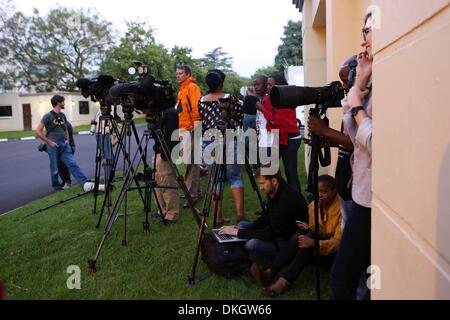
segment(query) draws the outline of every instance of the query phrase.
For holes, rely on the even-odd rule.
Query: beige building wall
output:
[[[50,93],[21,94],[15,93],[0,93],[0,106],[12,106],[12,117],[0,117],[0,131],[20,131],[24,129],[23,114],[23,104],[30,104],[32,117],[31,121],[33,130],[35,129],[45,113],[49,112],[52,108],[50,99],[54,94],[59,94],[65,97],[65,108],[63,112],[65,113],[68,120],[75,126],[86,124],[89,124],[96,114],[99,108],[99,104],[91,101],[85,98],[79,93],[57,92]],[[79,101],[89,101],[89,114],[79,114]]]
[[[304,2],[303,12],[308,12],[311,14],[303,14],[302,26],[303,44],[304,78],[305,85],[310,86],[322,86],[326,81],[326,34],[324,10],[325,0],[309,1]],[[310,147],[305,147],[305,160],[307,171],[309,167],[310,151]],[[305,123],[308,117],[309,107],[305,105]],[[305,134],[308,134],[306,123],[305,124]],[[326,173],[327,171],[322,169],[320,173]]]
[[[20,105],[20,109],[22,108],[22,104],[30,104],[32,113],[32,128],[35,129],[42,118],[42,116],[52,110],[51,99],[54,94],[59,94],[65,97],[65,108],[63,111],[69,121],[75,126],[86,124],[89,124],[96,114],[99,107],[99,103],[94,103],[84,98],[81,94],[75,93],[60,92],[58,93],[53,92],[51,93],[23,94],[19,96]],[[79,101],[89,101],[89,114],[79,114]],[[22,128],[15,130],[23,130],[23,122],[21,122]]]
[[[322,0],[305,0],[303,4],[305,72],[305,86],[323,85],[338,78],[337,72],[341,63],[349,56],[360,51],[360,32],[364,15],[369,5],[376,5],[381,15],[381,28],[374,31],[374,71],[373,158],[372,263],[381,268],[381,289],[372,291],[373,299],[450,299],[450,221],[450,61],[450,0]],[[339,129],[343,111],[337,109],[329,109],[329,117],[334,128]],[[325,47],[325,59],[312,59],[312,52],[322,53]],[[334,174],[335,160],[334,165],[328,168],[330,174]],[[322,21],[315,28],[314,21]],[[323,37],[313,37],[319,33]]]
[[[19,96],[15,93],[2,93],[0,101],[0,106],[12,106],[12,117],[0,117],[0,131],[8,131],[23,130],[23,122],[22,107],[20,103]],[[21,106],[19,107],[16,106]]]
[[[380,266],[382,273],[382,289],[374,292],[374,299],[450,299],[450,110],[449,106],[450,89],[450,0],[419,1],[383,0],[374,2],[381,10],[381,29],[374,32],[374,45],[375,59],[374,72],[373,181],[373,211],[372,262]]]

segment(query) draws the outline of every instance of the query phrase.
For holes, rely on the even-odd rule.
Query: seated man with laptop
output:
[[[255,174],[256,179],[259,184],[261,189],[267,194],[266,208],[259,218],[253,222],[245,221],[240,222],[237,226],[223,226],[220,230],[219,234],[235,236],[240,239],[248,240],[244,246],[249,255],[250,259],[263,265],[268,263],[272,259],[282,247],[288,245],[288,241],[292,235],[298,231],[297,221],[308,222],[308,207],[306,201],[303,196],[285,182],[282,177],[280,171],[272,175],[265,175],[261,173],[261,168],[269,168],[271,165],[265,165],[257,170]]]

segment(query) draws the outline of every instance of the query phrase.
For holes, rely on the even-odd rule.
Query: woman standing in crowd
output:
[[[243,119],[243,112],[242,107],[238,99],[229,94],[223,93],[223,86],[225,78],[225,74],[221,70],[214,69],[208,71],[205,81],[208,86],[209,90],[207,95],[202,97],[199,102],[199,108],[201,114],[203,131],[203,147],[205,148],[213,142],[216,137],[208,135],[207,129],[218,129],[222,120],[221,114],[221,110],[219,109],[220,99],[224,99],[229,98],[233,111],[233,115],[230,120],[227,127],[229,129],[237,129],[242,127]],[[244,199],[244,187],[243,176],[240,165],[237,162],[237,148],[235,142],[233,148],[227,147],[228,150],[233,150],[234,162],[226,164],[226,178],[230,185],[231,193],[236,209],[237,222],[245,220]],[[216,218],[217,225],[220,226],[224,224],[224,219],[222,211],[223,182],[217,190],[219,200],[217,200],[218,210]]]

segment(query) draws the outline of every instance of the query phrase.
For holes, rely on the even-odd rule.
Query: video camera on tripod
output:
[[[112,76],[108,75],[101,75],[97,78],[92,79],[84,78],[78,79],[76,82],[76,86],[80,88],[82,95],[86,98],[91,97],[91,101],[96,102],[100,102],[101,106],[102,105],[112,106],[112,100],[109,94],[109,90],[114,84],[116,80]]]
[[[108,90],[114,104],[120,104],[125,109],[134,108],[143,112],[147,115],[151,115],[166,108],[175,104],[173,88],[168,80],[158,80],[147,72],[147,67],[141,65],[138,69],[138,73],[141,78],[137,81],[124,81],[120,80]],[[129,69],[129,74],[136,74],[133,67]]]

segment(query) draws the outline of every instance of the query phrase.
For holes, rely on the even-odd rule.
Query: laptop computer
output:
[[[214,236],[219,243],[240,242],[243,242],[248,240],[246,239],[241,239],[236,236],[232,236],[227,234],[219,234],[220,229],[213,229],[212,232]]]

